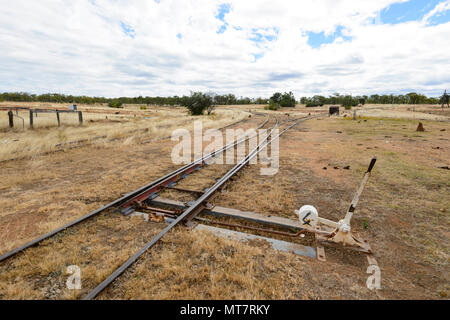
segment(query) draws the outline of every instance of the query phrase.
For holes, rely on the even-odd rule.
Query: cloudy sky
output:
[[[297,97],[338,92],[353,94],[421,92],[430,96],[439,96],[445,88],[450,89],[450,0],[282,0],[272,1],[258,0],[69,0],[0,0],[0,91],[23,91],[33,93],[55,92],[69,94],[113,97],[124,96],[160,96],[188,94],[192,90],[210,91],[254,97],[268,97],[275,91],[293,91]]]

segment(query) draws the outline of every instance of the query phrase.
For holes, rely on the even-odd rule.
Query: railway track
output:
[[[266,137],[240,161],[234,166],[224,175],[210,188],[203,192],[199,198],[191,203],[189,207],[172,220],[172,222],[148,242],[138,251],[88,294],[83,298],[87,300],[93,299],[106,288],[145,253],[151,248],[165,235],[172,229],[181,224],[189,225],[192,220],[208,206],[208,202],[241,170],[255,157],[288,130],[311,117],[307,117],[280,122],[277,116],[272,117],[274,123]],[[34,246],[38,245],[43,241],[50,238],[103,212],[111,208],[120,210],[124,215],[128,215],[132,213],[136,207],[140,207],[148,201],[152,200],[158,192],[170,187],[182,180],[186,178],[194,172],[208,165],[208,161],[222,153],[241,144],[248,142],[253,137],[246,137],[241,139],[237,139],[233,142],[188,164],[100,208],[64,226],[50,232],[28,243],[5,254],[0,257],[0,262],[5,261],[18,254]],[[258,128],[262,128],[268,124],[270,120],[268,115],[265,120]],[[275,130],[283,125],[287,126],[275,135]]]
[[[118,199],[67,224],[29,242],[11,251],[0,256],[0,263],[15,255],[46,240],[67,229],[91,218],[106,210],[130,201],[138,197],[149,193],[149,191],[158,190],[176,181],[178,181],[194,171],[198,168],[205,166],[207,161],[216,155],[244,142],[250,139],[248,138],[244,138],[235,141],[215,151],[204,156],[200,159],[194,161],[144,186],[134,191],[129,193]],[[267,124],[269,120],[269,117],[268,116],[257,128],[261,128]]]

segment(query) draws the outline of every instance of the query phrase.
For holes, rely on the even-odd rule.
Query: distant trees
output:
[[[355,97],[355,98],[349,95],[347,95],[343,96],[338,93],[336,93],[329,97],[328,98],[320,95],[316,95],[311,98],[303,98],[301,99],[301,103],[306,105],[306,107],[313,107],[322,106],[328,104],[336,105],[337,104],[350,107],[358,104],[359,100],[359,97]]]
[[[38,95],[21,92],[0,93],[0,101],[21,102],[35,102],[89,104],[132,104],[152,105],[175,106],[184,106],[189,96],[153,97],[128,97],[110,98],[100,97],[78,96],[49,93]],[[282,94],[278,92],[273,95],[270,99],[259,97],[255,99],[244,97],[237,97],[233,94],[214,95],[214,105],[270,104],[273,108],[284,107],[295,107],[295,97],[291,92]],[[368,96],[366,95],[351,97],[357,99],[359,104],[439,104],[440,98],[429,98],[422,94],[413,92],[403,95],[383,95],[375,94]],[[348,95],[342,95],[335,93],[328,97],[320,95],[316,95],[312,97],[302,97],[299,101],[309,107],[320,106],[327,104],[339,104],[343,105]]]
[[[237,104],[237,100],[238,100],[234,94],[229,94],[227,95],[216,95],[215,99],[218,105],[230,105]]]
[[[257,104],[261,104],[261,98],[256,99],[252,99],[247,97],[242,97],[238,98],[233,94],[229,94],[227,95],[215,95],[214,98],[216,104],[219,105],[236,105]]]
[[[359,104],[364,105],[366,104],[366,98],[362,97],[359,97],[358,99],[357,97]]]
[[[58,94],[48,93],[40,95],[36,95],[22,92],[17,92],[13,93],[4,93],[0,94],[0,99],[13,102],[38,102],[61,103],[94,104],[107,104],[111,103],[132,104],[155,105],[172,106],[183,106],[184,101],[188,98],[187,96],[155,97],[145,97],[141,96],[137,97],[128,97],[110,98],[98,97],[78,96]],[[257,98],[259,99],[253,99],[246,97],[237,98],[234,94],[228,94],[226,95],[215,95],[214,99],[217,105],[226,105],[261,104],[266,104],[268,99]]]
[[[4,101],[19,102],[38,102],[61,103],[73,103],[84,104],[107,103],[113,99],[109,99],[101,97],[97,97],[77,96],[49,93],[38,95],[21,92],[15,92],[13,93],[4,93],[0,94],[0,99],[3,99]]]
[[[405,96],[409,97],[407,99],[409,100],[409,104],[423,104],[427,103],[427,99],[428,99],[426,96],[419,94],[412,92],[414,93],[409,93]]]
[[[335,93],[328,97],[317,95],[310,97],[302,97],[300,100],[301,104],[304,104],[308,107],[322,106],[327,104],[334,105],[352,106],[370,104],[439,104],[439,98],[429,98],[424,95],[412,92],[405,95],[382,95],[374,94],[369,96],[365,95],[360,96],[342,95]]]
[[[268,104],[269,102],[270,101],[266,98],[263,98],[260,97],[256,98],[254,102],[256,103],[254,104]]]
[[[301,103],[306,105],[306,107],[313,107],[322,106],[327,103],[327,98],[326,98],[322,96],[316,95],[311,98],[303,98],[301,99]]]

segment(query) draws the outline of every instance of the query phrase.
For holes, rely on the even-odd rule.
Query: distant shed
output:
[[[77,105],[75,104],[71,105],[69,105],[68,108],[69,111],[77,111]]]
[[[329,114],[332,115],[337,114],[335,115],[340,115],[340,107],[338,106],[330,106],[329,110]]]

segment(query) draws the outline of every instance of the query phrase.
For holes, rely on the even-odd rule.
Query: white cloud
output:
[[[422,21],[423,22],[427,24],[428,24],[430,18],[445,11],[450,10],[450,0],[445,0],[447,1],[440,2],[435,8],[425,15]]]
[[[335,92],[361,94],[376,92],[401,92],[405,90],[415,90],[434,95],[450,85],[449,67],[450,53],[445,48],[450,32],[450,23],[431,26],[426,24],[427,16],[421,21],[390,25],[375,24],[374,20],[382,9],[400,0],[354,1],[347,0],[277,1],[161,0],[159,4],[152,0],[76,0],[43,0],[39,1],[15,0],[4,4],[0,12],[0,40],[3,45],[0,51],[0,91],[56,92],[105,96],[165,95],[186,94],[191,90],[205,90],[249,96],[269,96],[276,90],[292,90],[297,97],[317,93],[329,94]],[[338,26],[343,26],[345,36],[351,37],[353,41],[346,41],[341,38],[315,49],[309,46],[307,32],[323,32],[328,35],[333,33]],[[224,17],[228,28],[223,34],[216,33],[225,24],[216,18],[219,4],[230,3],[231,11]],[[440,4],[429,13],[430,17],[446,9],[449,1]],[[122,30],[121,22],[135,30],[135,38],[130,37]],[[256,32],[261,34],[262,42],[251,41]]]

